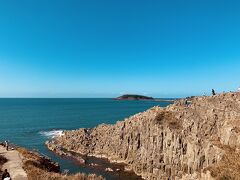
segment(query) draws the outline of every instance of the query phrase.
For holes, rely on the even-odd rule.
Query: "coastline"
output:
[[[163,99],[143,99],[139,100],[133,99],[116,99],[116,98],[113,100],[124,101],[148,101],[163,102],[170,102],[174,103],[176,101],[178,100],[171,100],[165,99],[167,100]]]
[[[134,171],[137,175],[141,175],[143,179],[165,178],[186,177],[191,178],[194,171],[198,177],[209,176],[209,172],[214,173],[216,167],[228,153],[222,147],[211,142],[210,138],[218,132],[224,131],[227,127],[223,124],[219,125],[213,124],[225,122],[227,120],[220,116],[217,122],[213,117],[221,113],[220,109],[227,107],[224,111],[229,112],[233,111],[232,108],[238,107],[238,103],[240,99],[239,93],[228,93],[207,97],[194,97],[188,105],[185,99],[178,100],[173,104],[165,108],[154,107],[146,111],[127,118],[123,121],[119,121],[114,125],[100,125],[91,129],[82,129],[69,131],[65,131],[63,137],[58,137],[48,143],[54,146],[56,145],[81,154],[109,159],[112,162],[118,162],[126,164],[126,169]],[[207,149],[202,145],[197,144],[205,144],[213,149],[215,153],[213,155],[211,149]],[[214,157],[214,161],[210,167],[206,162]],[[150,164],[141,164],[144,157]],[[236,114],[231,114],[231,121],[234,121]],[[202,139],[198,140],[193,135],[196,133]],[[200,129],[195,127],[198,123],[203,124]],[[218,138],[223,139],[227,137],[218,134]],[[226,106],[229,102],[234,103],[234,106]],[[200,153],[196,154],[195,148],[199,149]],[[225,140],[220,143],[228,142],[230,140]],[[170,161],[167,161],[168,158],[174,158]],[[205,173],[196,173],[204,170]],[[210,112],[208,108],[214,109]],[[156,152],[152,150],[157,149],[159,150]],[[194,128],[194,133],[190,131]],[[180,155],[184,159],[179,159]],[[154,168],[154,166],[159,166],[159,168]],[[206,169],[213,166],[215,168]],[[236,139],[233,143],[237,144]],[[177,152],[173,155],[171,152]],[[146,165],[146,170],[143,169]],[[190,157],[188,154],[192,154]]]
[[[165,99],[167,100],[163,99],[156,99],[153,101],[160,102],[170,102],[175,103],[173,102],[178,101],[176,99],[172,100]]]
[[[104,180],[104,178],[95,174],[89,174],[87,175],[83,173],[69,174],[66,172],[62,172],[60,171],[60,167],[57,163],[52,161],[51,159],[46,156],[42,155],[35,151],[31,151],[21,147],[14,145],[11,144],[8,151],[1,145],[0,144],[1,158],[1,162],[0,166],[2,169],[0,170],[7,169],[10,173],[10,175],[12,179],[25,180],[36,180],[36,179],[40,180],[53,179],[64,180],[68,179],[77,180],[81,179],[92,180]],[[6,160],[3,159],[5,156]]]
[[[49,150],[63,158],[67,158],[77,163],[81,166],[90,166],[98,171],[100,170],[105,172],[108,173],[116,174],[119,178],[114,178],[118,180],[121,176],[121,179],[125,179],[142,180],[141,176],[137,174],[130,169],[126,168],[125,163],[124,161],[120,161],[116,159],[115,160],[107,157],[106,155],[102,154],[84,154],[80,152],[71,151],[73,152],[71,152],[66,149],[64,149],[60,148],[57,144],[52,143],[51,144],[48,140],[45,144]],[[93,158],[96,161],[92,161]]]
[[[8,108],[8,104],[12,105],[16,104],[14,100],[4,100],[3,104],[6,104],[6,108],[1,110],[1,118],[8,117],[11,123],[16,124],[15,117],[21,116],[23,119],[22,124],[27,124],[23,129],[15,130],[14,126],[9,127],[7,122],[3,123],[2,139],[6,139],[15,144],[18,144],[31,150],[36,149],[41,153],[51,158],[53,161],[58,162],[62,170],[68,169],[70,174],[74,174],[78,172],[89,173],[95,173],[95,168],[87,166],[81,166],[74,160],[63,157],[63,158],[51,152],[45,147],[44,142],[54,136],[62,133],[58,132],[65,129],[74,129],[77,127],[93,127],[104,122],[107,124],[114,124],[118,119],[122,119],[131,115],[142,111],[156,105],[164,106],[169,103],[147,102],[136,101],[134,102],[118,102],[109,98],[107,99],[43,99],[39,100],[35,99],[29,99],[25,100],[19,99],[17,101],[19,106],[16,108],[20,110],[8,113],[12,111],[4,111]],[[116,173],[107,173],[103,170],[96,169],[97,174],[109,179],[117,179]],[[40,112],[46,114],[43,116],[39,116],[35,113]],[[11,135],[7,134],[7,128],[11,131]],[[23,111],[26,107],[29,111]],[[65,107],[68,107],[66,112]],[[109,113],[111,110],[111,116]],[[36,119],[33,122],[32,119]]]

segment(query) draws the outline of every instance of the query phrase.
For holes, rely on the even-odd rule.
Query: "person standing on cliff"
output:
[[[212,89],[212,94],[213,96],[216,95],[215,91],[216,90]]]
[[[5,144],[6,149],[8,152],[8,145],[9,147],[8,142],[6,139]]]

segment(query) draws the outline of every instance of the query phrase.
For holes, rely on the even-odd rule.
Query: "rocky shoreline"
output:
[[[21,154],[21,157],[23,161],[23,169],[26,171],[28,180],[44,180],[48,179],[50,180],[54,179],[59,180],[69,180],[67,179],[76,180],[104,180],[104,178],[95,174],[86,174],[82,173],[72,174],[68,174],[68,172],[67,171],[61,172],[59,164],[54,162],[49,158],[40,154],[39,153],[34,151],[30,151],[26,149],[18,147],[16,150]]]
[[[226,177],[234,178],[239,177],[239,173],[240,164],[233,162],[240,160],[239,156],[240,140],[240,93],[226,93],[208,97],[194,97],[189,104],[184,100],[177,100],[174,104],[164,108],[154,107],[144,112],[135,115],[118,122],[114,125],[107,125],[103,124],[91,129],[82,129],[70,131],[64,131],[63,136],[57,137],[46,143],[49,149],[59,154],[59,148],[87,156],[103,157],[108,159],[112,162],[124,163],[126,170],[133,171],[138,175],[145,179],[220,179]]]
[[[119,179],[124,179],[128,178],[136,180],[141,180],[142,178],[134,173],[133,171],[126,168],[124,162],[116,161],[110,161],[107,157],[103,155],[89,154],[82,154],[75,152],[59,147],[59,146],[56,142],[52,141],[48,141],[44,144],[46,144],[47,148],[56,154],[62,157],[62,158],[66,158],[75,162],[79,165],[83,167],[91,167],[100,172],[104,173],[110,173],[118,179],[117,176],[122,178]],[[92,160],[93,159],[96,161],[92,162]],[[104,165],[101,164],[103,163]]]

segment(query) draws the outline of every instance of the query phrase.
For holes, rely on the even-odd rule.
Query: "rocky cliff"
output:
[[[118,122],[114,125],[101,125],[92,129],[82,129],[71,131],[65,131],[63,136],[56,138],[47,144],[52,151],[61,148],[90,156],[105,157],[112,161],[126,163],[126,170],[133,170],[136,174],[140,175],[145,179],[219,179],[223,178],[238,179],[240,176],[240,159],[239,155],[240,139],[240,93],[226,93],[208,97],[194,97],[189,104],[184,100],[180,100],[165,108],[155,107]]]

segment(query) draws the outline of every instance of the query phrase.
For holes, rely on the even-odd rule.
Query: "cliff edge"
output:
[[[154,107],[144,112],[140,113],[118,122],[114,125],[99,125],[98,127],[90,129],[82,129],[70,131],[65,131],[63,136],[58,137],[47,143],[48,148],[55,151],[60,148],[91,156],[101,157],[105,157],[114,162],[121,162],[126,164],[126,170],[132,170],[145,179],[220,179],[238,179],[240,175],[240,93],[226,93],[208,97],[194,97],[189,104],[184,100],[179,100],[166,108]]]

